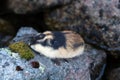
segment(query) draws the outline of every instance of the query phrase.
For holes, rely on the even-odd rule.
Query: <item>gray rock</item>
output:
[[[85,54],[73,59],[68,59],[67,62],[62,62],[64,61],[60,60],[59,59],[60,65],[58,65],[51,61],[51,59],[47,58],[44,56],[38,54],[37,53],[35,58],[29,61],[27,61],[15,56],[17,53],[10,52],[8,49],[4,48],[0,49],[0,63],[1,61],[0,68],[1,66],[0,71],[1,71],[0,76],[2,80],[32,80],[30,79],[37,80],[48,80],[46,79],[53,80],[65,80],[69,79],[74,80],[96,80],[100,80],[99,75],[101,78],[100,73],[104,67],[104,61],[102,60],[105,60],[105,55],[103,51],[99,51],[95,49],[91,48],[91,49],[85,51],[84,53]],[[31,64],[30,66],[31,61],[38,61],[40,65],[40,67],[38,68],[32,68]],[[18,66],[22,67],[23,71],[17,71],[16,68]],[[10,55],[11,53],[12,55],[12,56]],[[96,70],[97,69],[99,70]]]
[[[15,13],[20,14],[25,14],[29,12],[33,12],[36,11],[34,12],[38,11],[42,11],[47,8],[58,6],[65,5],[71,2],[73,0],[21,0],[23,1],[19,0],[8,0],[8,8],[14,11]]]
[[[81,2],[81,0],[74,0],[71,4],[61,7],[62,8],[57,8],[53,10],[50,12],[46,13],[46,19],[45,17],[46,23],[47,25],[54,28],[58,29],[65,28],[69,26],[73,26],[80,25],[82,18],[81,16],[85,17],[83,16],[87,14],[85,14],[87,7],[88,6],[84,6]]]
[[[19,37],[21,37],[25,35],[37,34],[38,32],[31,27],[21,27],[17,33],[16,38]]]
[[[55,29],[60,30],[68,29],[72,30],[81,34],[88,43],[94,44],[99,47],[108,51],[116,53],[115,55],[120,56],[119,54],[120,50],[120,26],[119,28],[120,24],[120,11],[118,5],[119,7],[120,3],[119,0],[84,0],[75,0],[70,4],[61,8],[58,8],[54,10],[49,13],[46,14],[46,23],[51,29]]]
[[[11,52],[8,48],[0,48],[0,63],[1,61],[0,67],[0,71],[1,71],[0,75],[0,79],[3,80],[31,80],[31,79],[35,80],[39,80],[44,76],[45,77],[43,79],[46,80],[46,79],[44,79],[46,77],[47,79],[46,74],[45,76],[44,73],[42,71],[42,69],[38,69],[40,68],[36,69],[31,67],[30,62],[30,61],[23,60],[19,57],[17,53],[15,53]],[[19,66],[24,70],[20,71],[17,71],[16,68],[18,66]],[[44,66],[41,65],[40,67],[44,69]]]
[[[65,59],[67,60],[59,59],[55,59],[54,61],[49,58],[46,57],[37,53],[35,53],[35,58],[30,60],[31,61],[27,61],[25,60],[20,58],[18,54],[16,53],[11,52],[9,49],[5,48],[0,49],[0,63],[1,61],[0,68],[1,66],[0,71],[1,71],[0,76],[2,80],[37,80],[70,80],[100,80],[102,75],[103,75],[104,70],[105,66],[106,55],[104,51],[100,50],[98,50],[86,44],[85,50],[83,54],[83,55],[76,57],[72,59]],[[23,39],[24,35],[29,34],[30,36],[31,28],[21,28],[17,34],[17,35],[20,35],[18,40],[17,38],[16,42],[17,41]],[[40,66],[39,68],[33,68],[30,63],[33,61],[35,61],[39,62]],[[16,66],[19,66],[24,70],[20,71],[16,71]],[[15,40],[18,36],[17,36],[13,39]],[[34,29],[32,33],[33,35],[34,33]],[[19,34],[18,34],[19,32],[23,34]],[[25,32],[26,29],[26,34]],[[36,35],[36,30],[35,33]],[[23,30],[23,33],[22,32]],[[21,36],[21,39],[20,38]]]
[[[17,31],[16,37],[14,37],[12,41],[9,43],[19,42],[17,41],[22,41],[28,44],[29,44],[31,40],[31,36],[32,37],[38,33],[38,32],[31,27],[21,27],[18,32]]]
[[[75,26],[80,25],[81,21],[89,21],[89,17],[93,22],[94,23],[100,24],[105,25],[103,24],[108,25],[113,25],[111,24],[118,25],[119,25],[120,21],[120,13],[119,15],[120,11],[118,5],[119,7],[120,3],[119,0],[99,0],[101,1],[97,0],[74,0],[71,4],[58,8],[55,9],[49,13],[48,14],[47,20],[51,20],[50,21],[56,23],[52,25],[56,25],[54,26],[57,27],[60,25],[60,27],[71,26]],[[48,25],[50,24],[49,21],[47,23]]]

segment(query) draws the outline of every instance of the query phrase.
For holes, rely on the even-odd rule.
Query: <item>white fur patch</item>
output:
[[[43,47],[42,45],[38,44],[34,45],[31,45],[31,48],[36,51],[48,57],[52,58],[56,58],[56,54],[58,53],[58,50],[55,50],[50,47]]]
[[[50,58],[72,58],[76,56],[78,56],[82,54],[84,50],[84,47],[83,46],[78,48],[79,49],[77,49],[73,51],[74,50],[69,50],[62,48],[56,49],[56,50],[51,47],[45,46],[47,47],[40,45],[42,44],[34,44],[36,45],[31,45],[31,48],[36,51]]]

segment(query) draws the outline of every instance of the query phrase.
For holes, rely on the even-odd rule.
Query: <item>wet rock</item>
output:
[[[61,8],[58,8],[48,13],[46,13],[45,18],[46,23],[50,29],[56,30],[55,29],[59,30],[63,30],[68,29],[75,31],[81,34],[84,38],[86,42],[93,44],[104,49],[108,51],[110,51],[111,54],[115,55],[120,56],[119,54],[120,50],[120,29],[119,25],[120,21],[120,12],[118,7],[116,7],[120,4],[118,0],[114,1],[115,0],[105,0],[107,1],[101,0],[102,1],[94,0],[75,0],[71,3],[73,4],[70,4]]]
[[[73,0],[21,0],[23,1],[19,0],[8,0],[8,8],[14,11],[15,13],[20,14],[25,14],[25,13],[37,11],[38,13],[38,11],[42,11],[44,9],[57,6],[65,5],[71,2]]]
[[[112,70],[108,73],[107,80],[120,80],[120,68],[117,68]]]
[[[6,79],[14,79],[21,80],[25,79],[30,80],[30,79],[37,80],[48,80],[46,79],[53,80],[70,80],[68,79],[75,80],[100,80],[102,75],[103,75],[104,70],[105,66],[106,55],[104,51],[100,50],[98,50],[86,44],[85,50],[83,54],[83,55],[76,57],[72,59],[66,59],[65,61],[61,59],[58,60],[60,64],[61,65],[58,65],[51,60],[51,59],[37,53],[34,54],[36,55],[33,60],[32,58],[30,61],[27,61],[22,59],[18,56],[13,56],[16,54],[14,53],[13,53],[9,50],[5,48],[4,49],[0,49],[0,61],[2,61],[2,64],[1,62],[0,66],[4,65],[5,61],[6,62],[10,64],[4,68],[0,68],[1,74],[0,72],[0,76],[2,80]],[[17,39],[16,42],[17,41],[21,40],[27,34],[31,35],[32,37],[31,33],[34,34],[36,34],[36,32],[35,30],[27,27],[23,28],[18,31],[17,35],[20,35],[18,40],[17,38],[18,36],[15,37],[14,40]],[[35,61],[39,62],[39,68],[33,68],[33,65],[30,64],[33,62]],[[23,70],[24,71],[16,71],[16,66],[20,66]],[[21,33],[23,34],[18,34],[18,33],[22,32]],[[34,30],[35,32],[35,33],[33,32]],[[27,38],[25,41],[26,42]],[[25,31],[26,29],[26,33]],[[4,75],[4,79],[3,78]],[[31,31],[28,31],[29,30]]]

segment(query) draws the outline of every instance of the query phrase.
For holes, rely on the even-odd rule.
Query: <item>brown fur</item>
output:
[[[64,35],[66,39],[65,45],[66,43],[66,47],[62,46],[57,49],[58,50],[51,48],[53,47],[43,46],[39,44],[31,45],[32,48],[38,52],[39,52],[44,55],[51,58],[72,58],[76,56],[78,56],[82,54],[84,50],[84,41],[80,35],[74,32],[70,31],[62,31],[62,32]],[[53,33],[50,31],[45,31],[47,32],[42,33],[46,35],[44,39],[43,38],[43,42],[45,39],[54,39]]]
[[[63,31],[64,35],[65,33],[66,38],[67,42],[66,40],[67,48],[70,49],[76,49],[76,47],[74,47],[74,45],[79,44],[84,44],[84,41],[80,35],[72,31]]]

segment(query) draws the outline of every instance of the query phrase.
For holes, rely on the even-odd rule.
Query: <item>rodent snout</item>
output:
[[[35,44],[38,42],[36,41],[43,39],[45,36],[45,34],[40,33],[31,37],[30,45]]]

